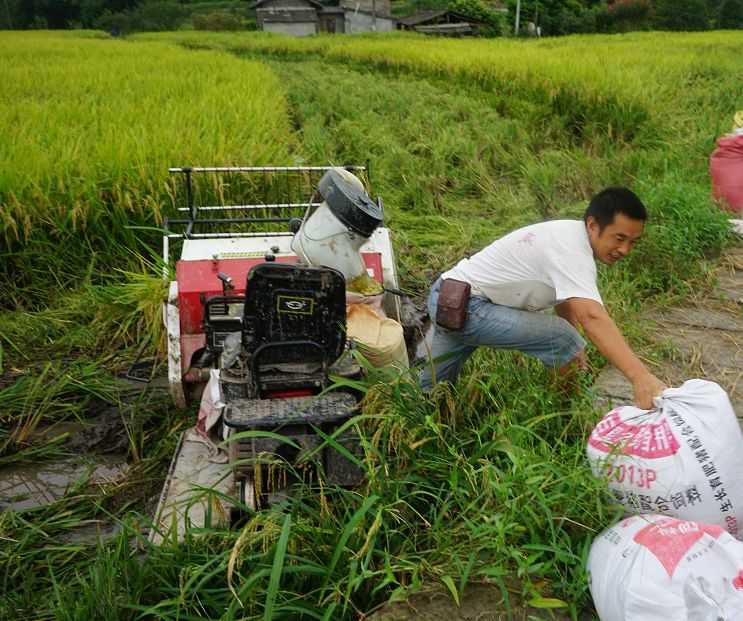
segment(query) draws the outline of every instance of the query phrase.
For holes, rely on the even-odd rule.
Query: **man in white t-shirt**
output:
[[[582,221],[564,220],[544,222],[521,228],[499,239],[471,257],[464,259],[438,279],[432,288],[428,306],[434,326],[431,353],[432,364],[426,365],[421,382],[427,391],[438,381],[455,381],[468,357],[479,346],[518,350],[539,358],[553,371],[563,377],[585,367],[584,341],[577,331],[578,326],[607,360],[616,366],[632,384],[636,406],[651,409],[653,400],[666,386],[649,371],[629,347],[615,323],[605,311],[596,282],[596,260],[611,266],[630,252],[642,233],[647,216],[645,206],[634,193],[623,187],[609,187],[592,198]],[[436,324],[436,311],[441,283],[448,279],[463,281],[471,286],[466,322],[461,329],[451,330]],[[554,307],[555,314],[535,312]]]

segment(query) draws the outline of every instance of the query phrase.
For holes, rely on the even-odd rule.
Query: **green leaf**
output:
[[[443,583],[447,586],[453,597],[458,607],[460,605],[460,601],[459,594],[453,580],[451,576],[447,575],[443,575],[441,579]]]
[[[527,602],[529,606],[536,608],[544,609],[551,608],[565,608],[569,606],[568,603],[560,599],[554,598],[549,598],[539,597],[530,600]]]
[[[273,611],[283,571],[284,559],[291,528],[291,515],[289,512],[285,518],[274,556],[270,578],[266,598],[266,603],[264,611],[264,621],[270,621],[273,617]]]

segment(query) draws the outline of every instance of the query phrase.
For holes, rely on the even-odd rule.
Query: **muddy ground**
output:
[[[515,596],[511,596],[510,606],[506,607],[499,589],[496,585],[482,584],[471,584],[466,587],[458,606],[446,588],[442,586],[424,588],[412,595],[405,601],[386,605],[378,611],[364,617],[364,621],[572,621],[572,615],[559,609],[540,609],[527,606]],[[579,621],[592,621],[595,617],[590,613],[586,613]]]

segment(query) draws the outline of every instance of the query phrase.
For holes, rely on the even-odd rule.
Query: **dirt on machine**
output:
[[[157,507],[151,539],[180,538],[188,527],[210,527],[284,500],[299,479],[352,488],[363,480],[361,442],[352,422],[361,395],[340,378],[361,379],[365,371],[359,359],[403,374],[409,365],[401,321],[401,304],[390,234],[384,223],[382,199],[372,200],[368,166],[290,167],[215,167],[170,169],[183,202],[176,217],[164,221],[163,255],[170,284],[164,312],[168,342],[168,381],[175,404],[182,407],[199,402],[199,420],[181,436]],[[358,347],[365,356],[353,355]]]

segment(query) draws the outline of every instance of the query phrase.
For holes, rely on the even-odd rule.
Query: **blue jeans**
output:
[[[520,351],[538,358],[551,369],[556,370],[571,361],[585,347],[585,342],[572,325],[564,319],[556,315],[510,308],[494,304],[487,299],[473,296],[469,302],[466,324],[459,330],[453,331],[435,325],[436,308],[441,282],[440,277],[432,287],[428,303],[428,309],[434,328],[430,352],[432,363],[426,364],[422,377],[423,390],[429,390],[435,382],[455,382],[467,359],[479,346]]]

